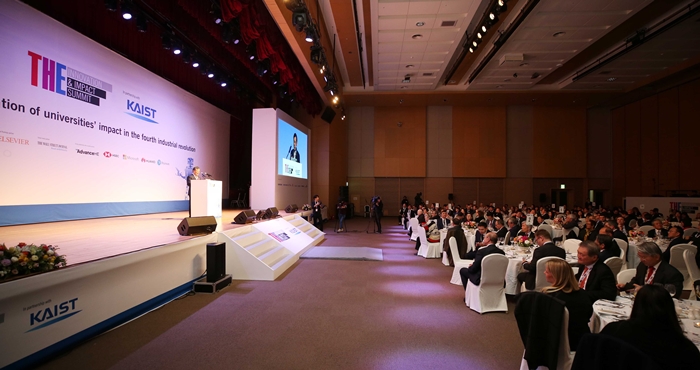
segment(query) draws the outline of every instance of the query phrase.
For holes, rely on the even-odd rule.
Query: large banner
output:
[[[1,186],[0,206],[53,205],[82,205],[81,211],[89,213],[89,204],[132,202],[147,204],[178,201],[186,207],[186,177],[195,165],[223,181],[224,197],[228,197],[229,115],[26,5],[12,1],[1,1],[0,6],[0,47],[3,57],[3,76],[0,85],[0,172],[6,177]]]

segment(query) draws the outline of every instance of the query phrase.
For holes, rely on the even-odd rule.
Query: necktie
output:
[[[579,287],[582,289],[586,288],[585,287],[589,272],[589,271],[588,267],[585,267],[584,271],[583,271],[581,280],[579,283]]]
[[[653,267],[649,267],[645,283],[648,284],[652,283],[651,282],[650,279],[652,276],[654,272],[655,268]]]

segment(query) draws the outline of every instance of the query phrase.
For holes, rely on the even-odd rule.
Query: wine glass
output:
[[[673,298],[676,294],[676,289],[675,285],[671,284],[668,284],[664,285],[664,287],[668,292],[671,296]]]
[[[700,301],[700,285],[699,285],[695,287],[696,300]]]
[[[503,237],[499,237],[498,239],[498,243],[499,245],[503,245],[504,243],[505,238]]]

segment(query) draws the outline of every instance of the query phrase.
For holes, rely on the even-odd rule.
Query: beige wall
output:
[[[426,177],[426,128],[427,124],[426,107],[376,107],[374,111],[374,177]]]
[[[506,106],[487,106],[485,107],[453,107],[453,142],[452,146],[453,158],[453,177],[506,177]]]

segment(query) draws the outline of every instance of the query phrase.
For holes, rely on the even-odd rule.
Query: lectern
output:
[[[220,219],[222,215],[222,182],[217,180],[195,180],[191,181],[191,217],[208,216],[213,216],[218,219]]]

